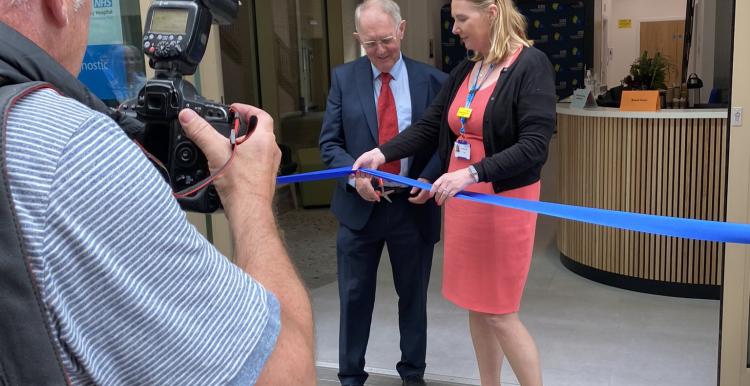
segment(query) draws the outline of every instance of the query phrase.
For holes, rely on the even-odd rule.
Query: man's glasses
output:
[[[377,40],[365,41],[361,41],[361,46],[367,50],[375,48],[378,44],[379,43],[383,46],[388,46],[396,41],[396,37],[392,35]]]

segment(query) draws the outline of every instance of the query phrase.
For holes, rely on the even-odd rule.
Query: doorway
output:
[[[283,125],[285,119],[325,110],[330,71],[326,19],[327,0],[278,0],[272,1],[252,0],[242,7],[237,19],[232,25],[221,27],[221,46],[225,96],[227,101],[239,101],[260,106],[277,118],[277,122],[282,126],[277,133],[284,141],[295,140],[302,133],[287,133]],[[304,135],[309,145],[317,146],[317,132]]]
[[[664,83],[669,87],[678,86],[683,83],[682,76],[682,63],[684,40],[685,20],[666,20],[664,21],[652,21],[640,23],[640,52],[648,51],[650,58],[659,52],[666,60],[667,64],[667,75]]]

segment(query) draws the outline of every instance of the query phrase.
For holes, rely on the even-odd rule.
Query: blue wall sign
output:
[[[88,45],[78,78],[96,95],[103,100],[116,100],[120,102],[128,98],[128,86],[127,77],[125,69],[123,46],[118,44],[109,44],[107,45]]]

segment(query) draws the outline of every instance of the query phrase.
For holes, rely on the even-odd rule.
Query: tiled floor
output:
[[[645,294],[614,288],[587,280],[569,271],[561,265],[554,241],[556,220],[540,216],[532,265],[522,305],[521,317],[536,340],[541,355],[544,383],[548,386],[701,386],[717,384],[719,301],[674,298]],[[279,223],[285,233],[289,250],[311,290],[316,322],[317,358],[320,370],[320,385],[335,385],[338,350],[338,298],[335,271],[335,238],[336,222],[326,209],[286,211],[280,217]],[[478,373],[468,330],[466,312],[443,299],[440,293],[442,274],[442,244],[437,244],[428,301],[428,335],[427,378],[433,386],[453,384],[478,384]],[[400,385],[394,367],[399,358],[396,298],[387,258],[382,258],[378,279],[378,290],[367,358],[368,371],[372,374],[369,385]],[[543,200],[549,200],[550,190],[554,188],[554,165],[544,168],[548,178],[543,177]],[[519,384],[506,361],[502,371],[503,386]]]
[[[550,219],[542,219],[538,230],[537,245],[523,302],[521,316],[537,342],[541,356],[545,385],[606,386],[669,386],[702,386],[716,384],[719,313],[719,301],[672,298],[645,294],[613,288],[584,279],[570,272],[560,264],[552,237],[554,225]],[[466,313],[443,299],[440,294],[442,252],[438,244],[428,303],[428,363],[426,379],[464,384],[478,384],[478,372],[468,331]],[[368,370],[371,374],[396,375],[394,367],[399,358],[396,312],[396,299],[387,258],[383,258],[379,272],[378,291],[367,357]],[[312,290],[316,324],[317,360],[323,368],[336,367],[338,351],[338,306],[337,285],[335,281]],[[506,361],[502,373],[503,384],[513,385],[518,383]],[[371,385],[399,385],[398,379],[391,381],[372,381]],[[318,384],[335,381],[335,370]]]

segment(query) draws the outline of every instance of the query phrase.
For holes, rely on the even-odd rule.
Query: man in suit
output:
[[[428,192],[392,184],[376,190],[369,181],[352,177],[339,181],[330,207],[340,223],[337,240],[337,255],[340,304],[339,378],[343,386],[363,385],[368,375],[364,370],[366,349],[368,341],[375,296],[377,270],[383,246],[387,244],[398,301],[401,359],[396,366],[404,385],[424,385],[426,345],[426,299],[434,245],[440,238],[440,212]],[[447,75],[430,66],[408,59],[401,54],[400,44],[405,32],[405,22],[401,18],[398,5],[391,0],[368,0],[358,6],[355,12],[356,37],[366,52],[366,56],[340,66],[332,70],[331,85],[320,140],[322,158],[329,168],[351,166],[359,155],[385,142],[417,121],[440,89]],[[425,152],[384,166],[382,170],[429,182],[440,176],[440,163],[434,153]]]

